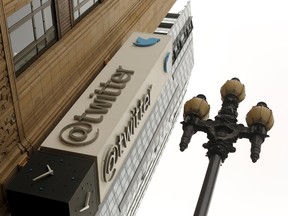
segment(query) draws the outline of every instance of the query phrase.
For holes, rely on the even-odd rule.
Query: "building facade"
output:
[[[133,31],[153,32],[176,0],[143,0],[139,1],[131,0],[80,1],[64,0],[59,1],[43,0],[1,0],[0,5],[0,120],[0,182],[1,186],[0,195],[0,211],[5,210],[7,203],[3,185],[17,172],[18,167],[24,165],[32,149],[37,149],[43,140],[88,85],[103,68],[109,60]],[[23,44],[18,46],[17,41],[19,37],[28,39]],[[24,33],[23,29],[31,29]]]
[[[62,1],[4,1],[0,2],[2,55],[0,64],[3,72],[1,95],[1,128],[2,132],[1,141],[1,184],[2,188],[1,199],[2,212],[7,212],[5,208],[9,205],[4,189],[6,185],[18,177],[17,169],[24,170],[32,160],[34,152],[39,152],[41,158],[51,155],[80,156],[95,163],[87,172],[96,172],[88,178],[94,178],[92,192],[82,195],[95,204],[87,212],[82,205],[83,215],[134,215],[175,122],[188,82],[193,65],[192,20],[189,4],[179,15],[167,13],[175,1]],[[92,123],[97,125],[92,136],[84,139]],[[149,38],[156,40],[155,45],[149,45],[138,39]],[[24,28],[27,40],[18,43]],[[91,150],[92,143],[101,143]],[[71,141],[67,140],[68,135],[75,137]],[[159,70],[163,72],[159,78],[156,74]],[[80,125],[75,126],[71,119]],[[149,32],[154,34],[140,33],[136,32]],[[10,192],[14,190],[11,185]],[[96,98],[101,95],[105,97]],[[79,111],[83,113],[75,114]]]

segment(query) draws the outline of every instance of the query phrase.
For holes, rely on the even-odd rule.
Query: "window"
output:
[[[100,0],[72,0],[73,6],[73,12],[74,20],[76,20],[80,18],[87,10],[93,6],[98,5],[100,2]]]
[[[162,34],[167,35],[169,33],[170,29],[164,28],[160,28],[158,27],[155,31],[154,33],[157,34]]]
[[[190,16],[179,33],[177,37],[173,43],[173,52],[172,63],[173,65],[178,56],[185,43],[188,38],[190,34],[193,29],[193,26],[192,19]]]
[[[51,0],[33,0],[27,4],[23,7],[7,18],[8,26],[14,61],[14,65],[17,76],[28,66],[50,46],[56,41],[56,30],[54,18],[54,14],[52,9],[53,5]]]

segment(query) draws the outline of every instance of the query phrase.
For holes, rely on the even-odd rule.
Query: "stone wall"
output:
[[[20,141],[16,119],[15,109],[14,109],[12,93],[7,69],[7,65],[4,48],[4,44],[2,35],[1,26],[0,27],[0,216],[4,210],[6,201],[5,188],[5,183],[9,178],[12,174],[12,170],[16,170],[16,165],[19,164],[20,155],[24,156],[22,153],[26,151],[20,143]]]
[[[10,86],[9,81],[5,58],[4,49],[2,38],[2,36],[0,33],[0,167],[2,162],[8,154],[12,151],[19,141],[19,137],[17,129],[15,112],[14,111],[12,95]],[[0,32],[1,34],[1,27]]]

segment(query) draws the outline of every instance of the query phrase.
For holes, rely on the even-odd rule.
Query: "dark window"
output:
[[[169,18],[176,19],[181,15],[178,13],[168,13],[166,16],[166,18]]]
[[[190,16],[188,19],[179,33],[179,34],[173,43],[173,52],[172,63],[173,65],[178,56],[180,52],[187,40],[189,36],[193,29],[193,26],[192,19]]]
[[[159,26],[157,27],[162,28],[164,28],[171,29],[173,25],[173,23],[169,23],[161,22]]]
[[[33,0],[24,6],[13,14],[7,18],[9,32],[13,55],[15,71],[17,76],[25,69],[51,45],[56,42],[56,36],[57,38],[54,16],[53,2],[50,0]]]

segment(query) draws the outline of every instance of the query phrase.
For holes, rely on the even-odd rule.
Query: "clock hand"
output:
[[[48,171],[42,174],[37,177],[36,177],[32,180],[34,181],[38,180],[49,175],[53,175],[54,171],[52,170],[48,164],[47,165]]]
[[[85,202],[85,204],[83,208],[78,211],[81,212],[82,212],[88,209],[89,209],[90,205],[89,207],[89,203],[91,192],[87,192]]]

